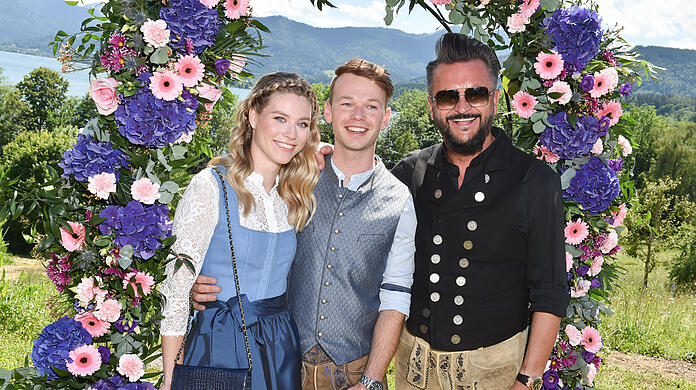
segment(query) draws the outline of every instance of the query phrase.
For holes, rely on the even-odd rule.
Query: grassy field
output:
[[[617,261],[627,269],[621,281],[622,287],[614,292],[611,303],[616,315],[605,318],[600,328],[604,343],[610,350],[689,361],[693,363],[696,350],[696,296],[687,294],[673,294],[667,277],[668,271],[667,264],[673,253],[662,253],[660,257],[661,263],[651,275],[648,289],[642,289],[642,264],[638,261],[622,256]],[[12,265],[4,266],[0,280],[0,367],[8,369],[24,366],[24,357],[31,351],[33,338],[47,325],[59,317],[64,310],[56,301],[57,293],[44,274],[43,267],[34,260],[14,257]],[[605,364],[601,369],[596,382],[596,388],[602,390],[646,389],[651,390],[684,389],[696,390],[696,383],[680,379],[672,379],[658,371],[642,370],[626,365]],[[392,374],[388,374],[390,388],[394,390]]]

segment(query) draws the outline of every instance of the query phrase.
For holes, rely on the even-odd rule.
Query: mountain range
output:
[[[249,65],[252,73],[264,73],[281,70],[298,72],[312,82],[326,82],[330,80],[334,67],[353,57],[360,57],[385,66],[390,72],[395,82],[415,87],[424,87],[425,66],[434,56],[434,44],[442,32],[427,34],[411,34],[395,29],[372,27],[317,28],[279,16],[257,18],[268,27],[271,33],[262,33],[265,57],[259,58],[259,64]],[[71,33],[78,31],[81,21],[88,16],[86,7],[75,7],[67,5],[61,0],[3,0],[4,9],[0,16],[0,50],[35,52],[50,56],[51,50],[48,45],[56,31],[61,30]],[[667,69],[658,75],[659,81],[646,81],[636,92],[696,97],[696,51],[652,46],[637,48],[647,60]],[[500,53],[502,60],[508,53]]]

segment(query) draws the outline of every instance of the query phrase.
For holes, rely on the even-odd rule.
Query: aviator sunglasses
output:
[[[465,101],[473,107],[481,107],[487,105],[488,101],[488,97],[494,92],[483,86],[478,86],[476,87],[470,87],[463,90]],[[461,96],[460,90],[456,89],[439,90],[433,98],[438,109],[443,110],[453,109],[458,103]]]

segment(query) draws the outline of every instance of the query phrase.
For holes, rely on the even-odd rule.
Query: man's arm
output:
[[[553,314],[542,312],[533,313],[527,349],[520,371],[523,375],[541,377],[544,371],[546,364],[551,353],[560,327],[561,318]],[[528,388],[516,380],[514,384],[510,390],[522,390]]]

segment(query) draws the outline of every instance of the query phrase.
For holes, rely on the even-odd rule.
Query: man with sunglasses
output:
[[[410,153],[391,171],[411,188],[417,216],[415,268],[410,310],[395,357],[396,388],[400,390],[417,389],[540,389],[542,375],[568,304],[563,235],[563,207],[559,176],[546,165],[514,147],[508,137],[492,124],[500,94],[497,88],[500,66],[494,51],[483,43],[459,34],[442,35],[436,46],[437,58],[427,65],[430,116],[443,136],[443,143]]]

